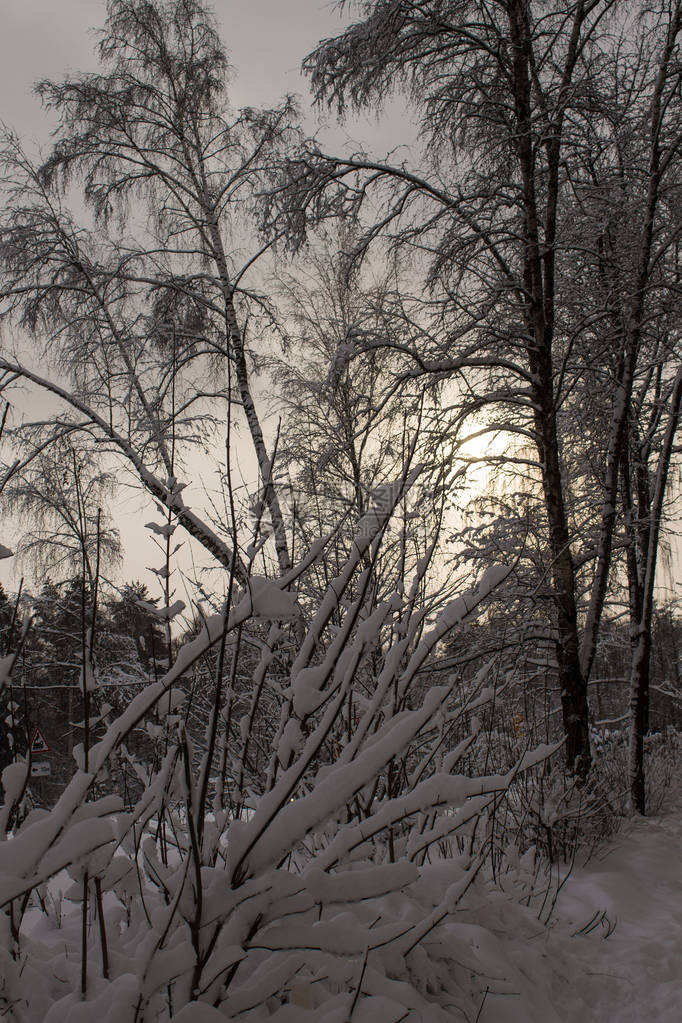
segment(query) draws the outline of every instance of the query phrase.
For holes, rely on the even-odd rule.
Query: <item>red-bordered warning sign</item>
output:
[[[30,746],[31,754],[44,753],[49,752],[50,748],[40,728],[36,726]]]

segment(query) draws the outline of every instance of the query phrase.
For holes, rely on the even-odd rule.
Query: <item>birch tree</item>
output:
[[[4,157],[9,203],[2,234],[4,306],[43,346],[57,372],[37,372],[29,359],[3,357],[0,363],[6,382],[19,378],[51,392],[71,411],[59,428],[88,431],[124,456],[138,478],[218,560],[229,565],[235,553],[213,529],[183,505],[174,488],[176,456],[183,442],[204,441],[206,430],[231,428],[230,402],[241,406],[253,445],[282,573],[290,568],[287,537],[252,383],[246,324],[250,315],[259,345],[272,316],[265,296],[247,287],[247,275],[266,250],[248,229],[249,208],[268,160],[292,136],[294,111],[290,100],[273,110],[231,112],[225,90],[230,67],[212,16],[199,0],[110,0],[98,50],[102,71],[38,84],[38,94],[59,119],[54,146],[41,165],[34,166],[11,135],[6,141]],[[94,219],[94,230],[69,212],[67,200],[79,191]],[[206,404],[223,401],[217,420]],[[236,573],[243,578],[245,570],[236,557]]]

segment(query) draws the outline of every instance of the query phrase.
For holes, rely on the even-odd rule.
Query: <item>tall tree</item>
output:
[[[578,413],[569,426],[573,447],[580,448],[586,422],[603,509],[599,539],[594,544],[594,571],[581,654],[582,668],[588,678],[596,651],[599,621],[606,594],[620,485],[625,537],[633,655],[631,674],[632,698],[632,804],[644,812],[644,774],[643,741],[648,719],[648,679],[653,619],[654,577],[680,401],[679,361],[679,261],[682,116],[680,109],[678,60],[682,8],[678,0],[651,9],[641,8],[639,22],[625,14],[610,50],[603,53],[593,95],[586,145],[571,165],[572,201],[567,204],[565,233],[571,238],[572,266],[563,274],[562,289],[574,333],[592,356],[575,359],[573,396],[566,404]],[[608,440],[599,460],[593,424]]]
[[[611,416],[606,446],[609,469],[598,514],[601,529],[585,649],[581,659],[579,596],[571,517],[570,485],[561,416],[575,378],[566,370],[589,355],[567,327],[562,286],[575,246],[566,232],[567,212],[573,201],[573,171],[582,161],[596,105],[617,102],[613,78],[606,73],[622,13],[613,0],[558,0],[549,4],[525,0],[508,0],[492,5],[475,0],[433,0],[417,4],[395,0],[371,0],[357,5],[363,18],[337,38],[325,41],[305,61],[316,98],[340,112],[379,105],[390,91],[403,88],[418,113],[424,148],[419,165],[378,160],[362,152],[339,159],[310,146],[288,162],[286,182],[273,192],[270,221],[301,238],[307,223],[337,216],[364,218],[367,244],[380,235],[396,248],[424,253],[424,269],[437,315],[422,314],[429,325],[403,354],[412,371],[438,378],[464,376],[472,411],[487,406],[506,429],[532,440],[536,453],[529,470],[542,487],[555,612],[556,650],[568,765],[583,776],[590,767],[587,683],[610,564],[618,480],[618,451],[622,445],[630,382],[628,373],[610,399]],[[678,6],[670,2],[648,16],[646,31],[663,56],[664,80],[674,82],[666,29]],[[657,88],[649,76],[645,86],[655,105]]]
[[[292,136],[294,109],[288,100],[275,110],[230,112],[225,89],[230,68],[212,16],[200,0],[110,0],[98,50],[102,71],[39,84],[38,93],[59,118],[55,144],[44,165],[34,168],[12,136],[6,140],[4,158],[10,207],[0,237],[3,265],[1,290],[4,307],[39,339],[59,374],[38,372],[27,359],[2,357],[0,365],[7,379],[23,378],[55,394],[69,410],[59,421],[59,430],[87,430],[125,458],[139,479],[215,557],[244,577],[244,568],[236,552],[178,498],[174,483],[183,443],[206,439],[208,427],[230,430],[233,398],[242,408],[254,446],[281,572],[291,568],[286,532],[252,385],[246,327],[248,315],[260,330],[271,315],[264,297],[246,287],[246,275],[267,249],[243,227],[268,160]],[[66,209],[66,195],[76,183],[95,217],[96,229],[89,230]],[[225,402],[223,414],[215,416],[216,399]]]

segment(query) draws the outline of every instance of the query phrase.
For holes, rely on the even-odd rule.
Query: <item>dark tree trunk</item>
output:
[[[651,628],[642,628],[633,650],[632,667],[631,671],[629,772],[630,776],[630,794],[632,809],[644,816],[646,810],[644,755],[644,740],[649,728],[649,694],[650,674]]]
[[[646,812],[644,741],[649,725],[649,684],[655,577],[661,524],[667,481],[682,404],[682,367],[671,385],[667,406],[668,417],[652,486],[648,466],[648,455],[639,446],[637,472],[637,520],[631,537],[628,570],[630,586],[632,650],[630,682],[630,793],[632,809],[642,814]],[[623,489],[625,499],[632,508],[631,486],[628,465],[624,461]]]
[[[564,484],[557,431],[552,354],[555,310],[555,270],[554,249],[559,190],[558,168],[561,150],[562,115],[554,126],[554,137],[547,150],[545,213],[543,229],[541,233],[537,188],[539,158],[533,147],[533,118],[531,80],[534,61],[527,3],[523,0],[513,0],[509,8],[509,22],[512,47],[512,74],[515,110],[518,131],[515,144],[523,183],[525,320],[529,341],[527,351],[529,368],[533,382],[536,441],[541,464],[543,492],[548,523],[556,620],[556,651],[568,770],[582,778],[589,772],[591,761],[588,722],[587,688],[581,671],[574,570],[564,496]],[[564,79],[564,85],[569,84],[573,57],[569,52]],[[577,12],[571,46],[573,51],[581,15]]]
[[[571,553],[554,412],[553,407],[545,407],[536,417],[536,429],[541,440],[540,448],[545,506],[548,520],[557,634],[555,642],[564,731],[566,738],[565,756],[568,769],[583,779],[589,771],[591,762],[588,721],[587,687],[581,668],[577,609],[575,595],[575,572]]]

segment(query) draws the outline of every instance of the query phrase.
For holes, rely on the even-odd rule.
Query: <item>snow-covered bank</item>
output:
[[[682,798],[675,796],[659,816],[633,819],[582,867],[575,867],[563,885],[547,928],[537,921],[537,906],[526,911],[499,892],[477,908],[470,904],[464,912],[469,919],[477,918],[480,928],[472,927],[471,942],[482,968],[478,980],[483,989],[476,1023],[675,1023],[682,1018]]]
[[[546,950],[554,966],[552,997],[559,1019],[568,1023],[672,1023],[682,1018],[682,800],[678,794],[658,817],[635,819],[583,868],[574,871],[558,897],[554,925],[546,941]],[[596,912],[605,912],[604,920],[587,933],[581,933]],[[482,1015],[480,1023],[493,1023]],[[606,937],[609,928],[616,928]]]

